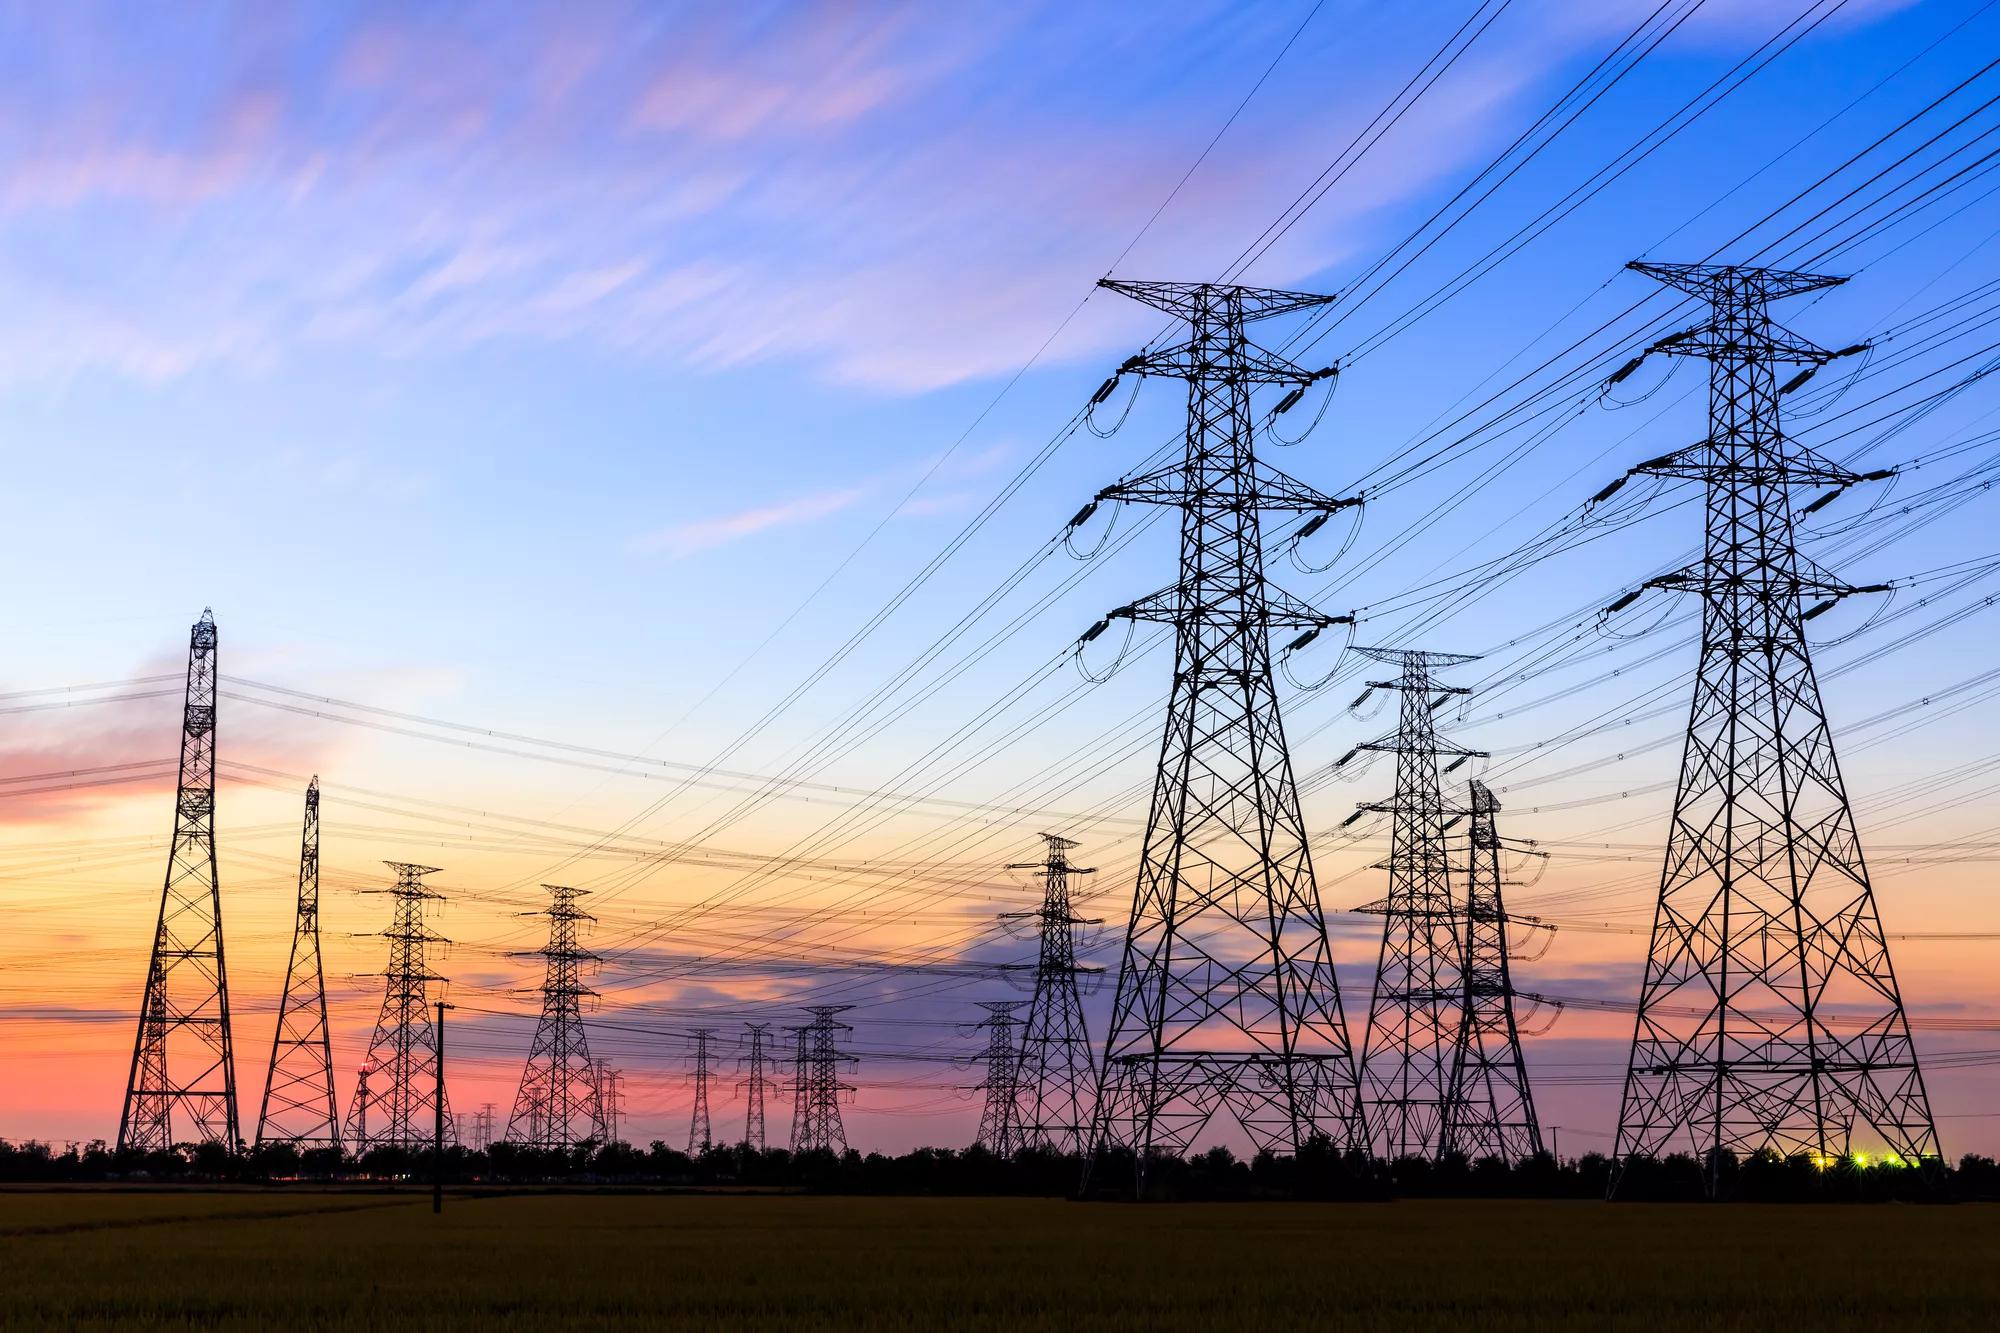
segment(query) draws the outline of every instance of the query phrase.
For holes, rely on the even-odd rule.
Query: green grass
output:
[[[9,1328],[590,1329],[627,1325],[679,1329],[1271,1330],[1280,1327],[1382,1329],[1766,1329],[1991,1328],[2000,1305],[2000,1207],[1612,1206],[1582,1202],[1405,1202],[1382,1205],[1075,1205],[1054,1201],[692,1196],[523,1196],[450,1199],[440,1220],[417,1195],[0,1193],[0,1323]]]

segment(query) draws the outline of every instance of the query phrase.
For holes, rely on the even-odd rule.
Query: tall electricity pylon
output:
[[[432,983],[444,980],[428,969],[429,946],[447,942],[424,925],[426,905],[445,897],[422,882],[438,868],[387,861],[398,880],[387,892],[396,902],[392,926],[382,934],[389,942],[384,1002],[368,1048],[365,1077],[359,1081],[344,1137],[358,1155],[378,1146],[415,1151],[431,1146],[437,1105],[437,1035],[433,1018]]]
[[[709,1102],[709,1038],[714,1032],[708,1028],[698,1028],[691,1032],[695,1045],[694,1061],[695,1091],[687,1152],[690,1157],[698,1156],[713,1147],[713,1138]]]
[[[801,1152],[805,1134],[806,1114],[810,1081],[809,1075],[810,1043],[808,1027],[790,1028],[795,1040],[792,1089],[793,1095],[793,1117],[789,1141],[791,1152]]]
[[[1303,630],[1296,643],[1347,617],[1330,617],[1266,584],[1261,528],[1263,510],[1326,515],[1357,502],[1328,498],[1255,458],[1250,391],[1258,385],[1304,385],[1319,377],[1251,343],[1244,330],[1250,321],[1325,305],[1330,297],[1244,287],[1102,281],[1104,286],[1188,322],[1185,341],[1132,357],[1125,369],[1188,382],[1185,458],[1108,488],[1097,498],[1171,506],[1181,513],[1180,570],[1175,584],[1110,613],[1174,626],[1176,658],[1158,769],[1096,1098],[1092,1144],[1134,1150],[1141,1193],[1150,1155],[1184,1153],[1219,1109],[1228,1109],[1258,1150],[1290,1152],[1317,1135],[1344,1149],[1363,1140],[1356,1075],[1272,674],[1270,634],[1279,629]]]
[[[840,1033],[852,1032],[851,1026],[838,1021],[835,1016],[852,1006],[842,1005],[807,1006],[813,1020],[801,1033],[801,1080],[793,1149],[796,1153],[822,1150],[844,1155],[847,1145],[840,1109],[841,1097],[854,1089],[840,1080],[840,1066],[853,1060],[839,1050]]]
[[[988,1017],[976,1026],[989,1034],[983,1057],[986,1073],[976,1088],[985,1094],[976,1143],[997,1157],[1011,1157],[1021,1145],[1020,1086],[1018,1076],[1020,1049],[1017,1038],[1020,1022],[1015,1012],[1024,1001],[981,1002]]]
[[[319,786],[315,775],[306,792],[294,934],[256,1134],[256,1142],[287,1142],[299,1147],[341,1147],[334,1088],[319,925]]]
[[[1803,624],[1832,602],[1857,591],[1798,554],[1791,488],[1843,487],[1865,479],[1783,436],[1775,366],[1824,364],[1835,356],[1770,321],[1769,300],[1835,286],[1842,278],[1753,268],[1639,263],[1629,266],[1710,304],[1705,321],[1650,348],[1710,360],[1710,430],[1708,439],[1637,467],[1635,473],[1703,482],[1707,517],[1703,560],[1651,585],[1699,593],[1703,609],[1700,660],[1619,1122],[1618,1158],[1686,1149],[1706,1158],[1710,1191],[1715,1190],[1722,1153],[1839,1154],[1861,1139],[1911,1162],[1940,1155],[1937,1135],[1806,641]]]
[[[541,1013],[505,1135],[508,1141],[543,1150],[567,1150],[592,1141],[607,1142],[597,1082],[588,1049],[581,1009],[582,998],[596,994],[582,984],[582,967],[598,958],[578,945],[579,924],[595,920],[576,906],[576,899],[589,891],[566,886],[544,885],[551,895],[551,905],[541,913],[550,919],[549,944],[533,954],[546,960]]]
[[[1516,1021],[1500,854],[1502,844],[1495,821],[1500,802],[1482,782],[1469,783],[1469,835],[1464,918],[1464,995],[1441,1136],[1444,1147],[1474,1161],[1494,1157],[1512,1163],[1542,1153],[1542,1143]]]
[[[1463,945],[1450,875],[1447,811],[1440,784],[1439,756],[1474,757],[1478,753],[1444,743],[1436,736],[1435,711],[1445,699],[1469,691],[1436,683],[1435,670],[1475,660],[1467,655],[1364,647],[1361,656],[1401,668],[1396,680],[1368,681],[1369,689],[1395,690],[1402,696],[1395,735],[1356,747],[1396,755],[1395,794],[1390,802],[1365,804],[1360,809],[1393,815],[1389,856],[1376,867],[1388,871],[1389,893],[1375,909],[1384,915],[1384,930],[1362,1059],[1362,1074],[1369,1121],[1379,1155],[1389,1159],[1436,1156],[1442,1148],[1444,1115],[1461,1026],[1463,1003]]]
[[[164,1151],[175,1145],[175,1111],[186,1116],[190,1140],[222,1143],[233,1150],[241,1145],[214,831],[217,628],[207,609],[191,629],[175,813],[171,846],[118,1135],[119,1150]]]
[[[603,1141],[606,1145],[620,1143],[624,1077],[621,1071],[611,1066],[607,1060],[600,1058],[592,1062],[593,1084],[600,1109],[603,1132]]]
[[[748,1076],[737,1085],[746,1097],[744,1145],[753,1151],[761,1153],[767,1149],[766,1120],[766,1095],[778,1086],[766,1073],[771,1064],[766,1045],[766,1035],[769,1025],[765,1023],[746,1023],[749,1035]]]
[[[1067,838],[1044,832],[1045,854],[1043,862],[1010,864],[1009,869],[1034,869],[1043,875],[1042,907],[1032,913],[1008,914],[1010,918],[1033,918],[1038,924],[1038,958],[1033,966],[1034,988],[1023,1025],[1016,1070],[1018,1118],[1015,1146],[1081,1155],[1087,1146],[1096,1069],[1079,993],[1079,977],[1100,969],[1077,965],[1075,928],[1100,922],[1075,916],[1071,901],[1070,876],[1093,874],[1095,868],[1072,866],[1067,855],[1078,844]]]

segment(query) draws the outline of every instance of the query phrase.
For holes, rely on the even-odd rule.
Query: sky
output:
[[[1654,359],[1607,396],[1591,386],[1689,310],[1622,264],[1635,257],[1816,264],[1854,277],[1779,314],[1826,347],[1878,342],[1786,399],[1795,436],[1860,466],[1922,465],[1812,516],[1805,549],[1855,581],[1924,580],[1815,620],[1817,662],[1948,1154],[2000,1151],[1991,1065],[1995,734],[1982,571],[1937,572],[1992,553],[1990,337],[1999,14],[1955,0],[1524,0],[1388,6],[1325,4],[375,5],[0,5],[0,449],[14,501],[0,543],[16,576],[0,756],[0,1136],[68,1141],[114,1135],[166,852],[187,625],[210,606],[221,630],[219,852],[245,1127],[251,1133],[291,931],[301,789],[324,786],[324,923],[342,1112],[380,999],[387,859],[432,864],[459,1043],[454,1106],[508,1114],[535,1017],[544,882],[592,889],[593,1049],[625,1071],[628,1138],[685,1139],[690,1027],[794,1021],[799,1003],[854,1002],[849,1139],[882,1150],[972,1139],[978,1000],[1017,997],[995,965],[1029,950],[995,916],[1032,905],[1037,832],[1067,831],[1088,865],[1091,961],[1115,964],[1171,664],[1144,633],[1101,685],[1076,672],[1070,649],[1099,616],[1172,578],[1171,526],[1132,509],[1057,542],[1079,505],[1177,439],[1184,402],[1160,381],[1074,425],[1095,387],[1164,324],[1096,279],[1238,280],[1342,295],[1324,321],[1272,321],[1265,344],[1342,373],[1311,436],[1269,457],[1319,489],[1370,500],[1297,548],[1273,525],[1270,575],[1375,641],[1478,654],[1454,728],[1502,799],[1502,831],[1552,854],[1509,903],[1561,925],[1524,944],[1518,984],[1569,1006],[1532,1006],[1529,1066],[1565,1153],[1608,1148],[1695,650],[1692,609],[1656,593],[1602,625],[1594,612],[1697,546],[1699,506],[1648,482],[1584,521],[1577,511],[1606,481],[1702,431],[1701,373]],[[1374,960],[1382,830],[1347,813],[1387,794],[1387,769],[1328,765],[1390,724],[1333,635],[1298,659],[1282,693],[1350,1023],[1359,1032]],[[718,1133],[739,1132],[734,1048],[713,1093]],[[1120,628],[1085,653],[1097,675],[1117,657]],[[1100,1036],[1109,979],[1086,1002]]]

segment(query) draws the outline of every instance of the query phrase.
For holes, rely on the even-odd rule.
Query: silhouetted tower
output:
[[[551,921],[548,945],[530,955],[546,960],[541,1013],[506,1132],[508,1141],[544,1150],[566,1150],[591,1141],[607,1141],[598,1089],[582,1019],[581,999],[596,994],[582,983],[582,968],[598,957],[578,945],[579,924],[595,920],[576,906],[576,899],[589,891],[566,886],[544,885],[551,895],[551,905],[541,913]]]
[[[1043,902],[1037,912],[1007,915],[1035,919],[1039,929],[1038,961],[1032,965],[1034,986],[1019,1044],[1016,1147],[1037,1147],[1068,1154],[1080,1154],[1086,1149],[1096,1071],[1079,993],[1079,976],[1100,970],[1077,965],[1075,928],[1100,922],[1074,916],[1069,877],[1095,873],[1094,869],[1070,865],[1067,854],[1078,844],[1055,834],[1043,833],[1046,854],[1043,862],[1011,864],[1010,869],[1034,869],[1043,873]]]
[[[256,1142],[288,1142],[300,1147],[340,1147],[318,922],[319,792],[316,776],[306,791],[294,936],[257,1126]]]
[[[398,880],[387,892],[395,901],[393,924],[382,935],[389,943],[384,1002],[367,1051],[368,1076],[360,1080],[344,1137],[357,1155],[376,1147],[421,1151],[432,1144],[437,1111],[437,1049],[431,985],[444,979],[429,971],[429,946],[446,942],[424,925],[427,905],[445,896],[423,884],[424,877],[438,868],[386,861]]]
[[[1460,1034],[1455,1046],[1442,1140],[1446,1148],[1474,1161],[1493,1156],[1512,1163],[1541,1153],[1542,1143],[1516,1023],[1500,854],[1502,845],[1495,818],[1500,803],[1482,782],[1469,783],[1469,830],[1463,927],[1465,944]]]
[[[1260,516],[1266,509],[1324,516],[1356,502],[1326,497],[1254,457],[1251,390],[1260,385],[1303,386],[1318,377],[1247,341],[1247,322],[1327,304],[1329,297],[1242,287],[1103,281],[1102,285],[1188,322],[1185,341],[1128,359],[1124,369],[1188,381],[1185,458],[1105,489],[1098,498],[1172,506],[1181,513],[1180,570],[1175,584],[1111,613],[1174,626],[1176,657],[1159,764],[1096,1098],[1093,1144],[1120,1144],[1136,1151],[1141,1190],[1149,1154],[1185,1152],[1219,1108],[1230,1111],[1258,1149],[1288,1152],[1318,1133],[1342,1148],[1362,1140],[1354,1066],[1272,675],[1270,634],[1280,628],[1302,631],[1295,644],[1346,618],[1328,616],[1266,584]]]
[[[1837,277],[1737,267],[1639,263],[1629,266],[1710,304],[1705,321],[1650,348],[1710,360],[1709,439],[1635,467],[1635,473],[1703,482],[1707,517],[1703,560],[1651,585],[1700,593],[1703,613],[1700,659],[1619,1123],[1618,1156],[1688,1150],[1708,1158],[1711,1190],[1719,1152],[1841,1153],[1860,1135],[1908,1161],[1939,1155],[1937,1135],[1806,642],[1803,623],[1854,589],[1798,554],[1791,488],[1842,487],[1867,479],[1784,437],[1780,426],[1778,364],[1817,366],[1835,357],[1770,321],[1768,300],[1836,286]]]
[[[841,1005],[807,1006],[806,1010],[814,1019],[803,1031],[804,1057],[798,1133],[793,1146],[796,1152],[827,1150],[837,1155],[845,1153],[847,1145],[840,1109],[841,1098],[854,1090],[840,1079],[840,1067],[854,1061],[839,1050],[840,1034],[853,1031],[850,1025],[838,1021],[835,1016],[853,1006]]]
[[[702,1028],[691,1031],[695,1046],[694,1056],[695,1096],[690,1125],[688,1153],[690,1157],[698,1156],[713,1146],[713,1140],[709,1101],[709,1038],[713,1033],[713,1029]]]
[[[492,1145],[495,1131],[495,1103],[488,1102],[481,1105],[474,1116],[471,1137],[471,1147],[483,1151]]]
[[[749,1034],[748,1076],[737,1085],[746,1097],[744,1144],[760,1154],[766,1150],[766,1096],[778,1085],[766,1074],[771,1065],[765,1041],[768,1024],[764,1023],[746,1023]]]
[[[622,1142],[620,1138],[623,1106],[623,1073],[610,1066],[608,1061],[600,1058],[593,1061],[593,1079],[602,1120],[604,1143],[611,1144]]]
[[[1449,818],[1440,784],[1439,755],[1470,757],[1476,753],[1438,740],[1434,712],[1446,700],[1467,690],[1439,685],[1432,674],[1438,668],[1475,660],[1465,655],[1363,647],[1361,656],[1401,668],[1397,679],[1368,682],[1370,689],[1396,690],[1401,696],[1397,733],[1356,748],[1395,754],[1397,762],[1395,793],[1391,802],[1364,804],[1358,812],[1377,811],[1392,814],[1390,855],[1377,866],[1389,873],[1388,895],[1372,908],[1384,915],[1384,930],[1365,1041],[1362,1073],[1368,1120],[1378,1154],[1387,1158],[1437,1156],[1463,1009],[1463,951],[1446,837]]]
[[[808,1029],[804,1027],[790,1028],[795,1040],[795,1053],[793,1065],[793,1117],[789,1142],[792,1153],[799,1152],[804,1139],[810,1080],[809,1074],[810,1044]]]
[[[241,1145],[213,822],[217,672],[217,628],[207,609],[191,628],[174,827],[118,1136],[120,1150],[163,1151],[175,1146],[175,1113],[186,1116],[184,1141],[221,1142],[233,1149]]]
[[[989,1034],[983,1056],[985,1075],[976,1088],[985,1094],[976,1143],[998,1157],[1011,1157],[1021,1145],[1020,1087],[1018,1077],[1020,1050],[1018,1036],[1020,1022],[1015,1012],[1024,1001],[981,1002],[988,1017],[976,1026]]]

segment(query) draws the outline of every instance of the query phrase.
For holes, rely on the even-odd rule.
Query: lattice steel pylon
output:
[[[603,1141],[606,1145],[620,1143],[624,1077],[621,1071],[611,1066],[607,1060],[599,1058],[592,1061],[593,1081],[601,1114]]]
[[[836,1015],[852,1007],[845,1005],[807,1006],[813,1021],[801,1030],[800,1076],[793,1152],[829,1151],[837,1155],[844,1154],[848,1147],[840,1109],[841,1096],[854,1090],[840,1079],[840,1066],[854,1062],[839,1049],[840,1034],[853,1031],[851,1026],[837,1020]]]
[[[1650,585],[1699,592],[1703,609],[1700,658],[1619,1122],[1617,1159],[1689,1149],[1706,1160],[1708,1189],[1717,1189],[1723,1153],[1838,1154],[1853,1146],[1857,1133],[1907,1162],[1939,1156],[1937,1134],[1806,641],[1803,625],[1829,603],[1857,591],[1804,558],[1796,548],[1792,487],[1842,487],[1866,479],[1783,436],[1776,365],[1821,365],[1835,356],[1770,321],[1769,300],[1835,286],[1844,278],[1741,267],[1637,263],[1629,266],[1710,304],[1705,321],[1650,348],[1710,360],[1709,439],[1634,468],[1635,473],[1703,482],[1707,517],[1703,559]],[[1826,600],[1807,611],[1806,594]]]
[[[1076,963],[1076,926],[1100,924],[1073,914],[1070,877],[1095,873],[1094,868],[1071,865],[1067,854],[1078,845],[1066,837],[1044,832],[1045,856],[1041,862],[1015,863],[1008,868],[1039,870],[1043,880],[1043,899],[1039,910],[1008,916],[1036,920],[1038,931],[1038,961],[1021,970],[1032,970],[1034,986],[1022,1027],[1016,1071],[1018,1118],[1015,1146],[1081,1155],[1087,1147],[1096,1069],[1081,1002],[1079,977],[1101,970]]]
[[[737,1084],[738,1089],[744,1093],[746,1101],[744,1145],[753,1151],[761,1153],[767,1150],[766,1115],[766,1095],[778,1085],[765,1073],[772,1065],[765,1042],[769,1023],[746,1023],[749,1039],[749,1051],[747,1056],[748,1076]]]
[[[319,850],[320,794],[316,775],[306,790],[294,934],[256,1133],[256,1142],[287,1142],[299,1147],[341,1147],[335,1096],[319,924]]]
[[[437,1042],[431,986],[444,979],[429,970],[429,946],[447,942],[425,926],[426,906],[445,897],[425,884],[424,877],[439,868],[386,861],[398,879],[387,892],[395,903],[392,926],[381,934],[389,942],[384,1001],[372,1035],[343,1138],[357,1155],[378,1147],[420,1152],[432,1146],[437,1108]]]
[[[791,1152],[799,1152],[805,1135],[806,1113],[809,1083],[809,1028],[802,1026],[790,1029],[795,1041],[792,1088],[793,1094],[793,1115],[789,1141]]]
[[[1020,1021],[1016,1014],[1024,1000],[980,1002],[988,1017],[975,1026],[989,1034],[983,1055],[984,1077],[974,1088],[985,1094],[976,1140],[977,1145],[998,1157],[1011,1158],[1021,1145],[1022,1129],[1019,1101]]]
[[[1377,1153],[1384,1158],[1435,1157],[1443,1147],[1444,1112],[1461,1029],[1464,994],[1462,934],[1451,881],[1446,822],[1459,813],[1447,809],[1440,783],[1439,756],[1475,757],[1478,753],[1439,740],[1434,714],[1441,703],[1468,690],[1438,683],[1436,669],[1476,660],[1468,655],[1381,648],[1359,648],[1359,655],[1401,668],[1396,680],[1368,681],[1369,688],[1397,691],[1401,697],[1397,730],[1392,736],[1355,747],[1396,755],[1395,794],[1390,802],[1365,803],[1357,814],[1375,810],[1392,815],[1390,852],[1377,867],[1389,872],[1388,895],[1370,909],[1382,912],[1384,928],[1361,1066],[1368,1121]]]
[[[1466,884],[1462,922],[1464,949],[1461,1025],[1450,1074],[1442,1141],[1445,1148],[1474,1161],[1491,1157],[1512,1163],[1541,1154],[1543,1147],[1516,1020],[1500,853],[1503,846],[1497,828],[1498,800],[1483,782],[1469,782]]]
[[[173,1147],[175,1112],[186,1115],[193,1142],[221,1142],[233,1150],[241,1145],[214,831],[217,664],[217,627],[207,609],[191,629],[175,812],[170,854],[140,1011],[118,1138],[119,1150],[164,1151]]]
[[[691,1119],[687,1153],[691,1157],[697,1156],[714,1146],[708,1094],[710,1066],[709,1061],[709,1039],[714,1029],[700,1028],[691,1031],[695,1046],[694,1060],[695,1096]]]
[[[1176,658],[1161,752],[1098,1085],[1091,1142],[1133,1150],[1142,1194],[1150,1155],[1185,1153],[1219,1110],[1227,1108],[1258,1150],[1291,1151],[1318,1135],[1344,1149],[1364,1140],[1354,1065],[1272,674],[1271,631],[1301,629],[1300,640],[1348,617],[1327,616],[1266,583],[1260,517],[1267,509],[1324,516],[1357,502],[1328,498],[1255,458],[1251,392],[1258,385],[1304,386],[1319,377],[1249,342],[1247,322],[1327,304],[1329,297],[1235,286],[1104,281],[1101,285],[1188,322],[1186,340],[1130,358],[1124,369],[1188,381],[1185,455],[1180,461],[1109,487],[1098,498],[1172,506],[1181,512],[1180,570],[1176,584],[1111,613],[1174,626]]]
[[[551,894],[551,905],[539,913],[550,920],[548,945],[530,955],[545,959],[541,1012],[507,1127],[507,1141],[538,1149],[563,1151],[589,1143],[608,1142],[599,1091],[582,1018],[582,999],[596,994],[582,983],[582,969],[598,957],[578,944],[579,925],[595,920],[575,904],[588,890],[558,885],[543,885]]]

